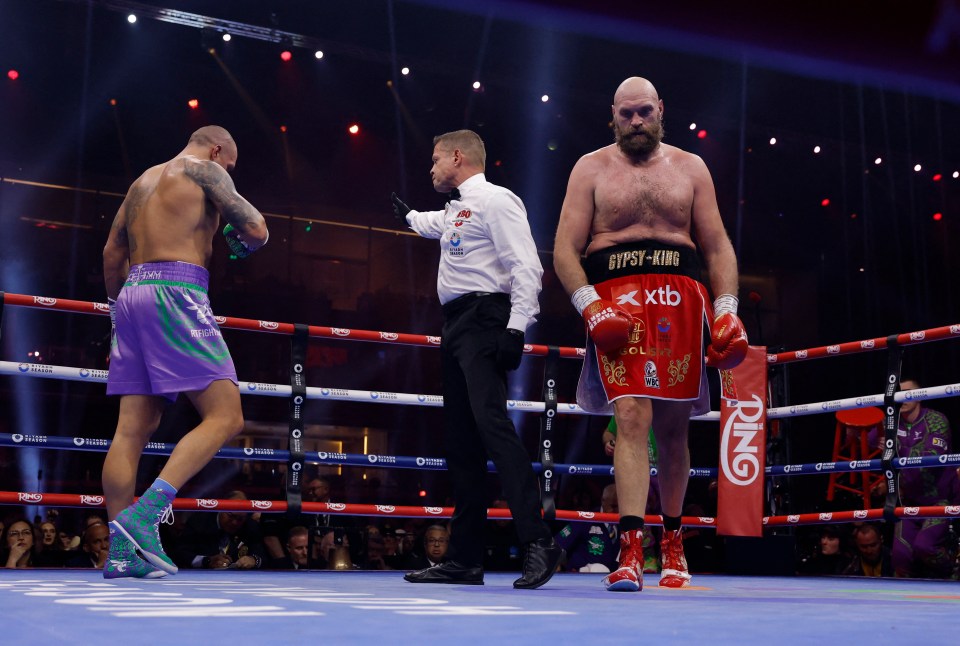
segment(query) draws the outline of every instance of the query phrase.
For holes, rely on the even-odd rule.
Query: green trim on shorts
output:
[[[207,295],[207,289],[193,283],[175,281],[159,280],[145,280],[134,283],[132,282],[128,282],[123,286],[153,285],[178,287],[198,291]]]
[[[222,345],[223,351],[219,353],[215,352],[213,348],[203,344],[198,347],[177,337],[177,325],[186,323],[182,317],[176,321],[172,319],[171,314],[175,308],[170,306],[168,295],[162,290],[157,290],[156,295],[156,306],[163,327],[165,339],[169,345],[180,350],[186,354],[204,359],[220,364],[229,356],[229,350],[221,337],[202,337],[196,341],[201,341],[207,339],[218,339]],[[172,283],[165,281],[154,281],[158,284],[180,286],[178,283]]]

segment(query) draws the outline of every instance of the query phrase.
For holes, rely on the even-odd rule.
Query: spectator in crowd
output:
[[[386,564],[385,557],[385,547],[384,540],[382,535],[370,535],[367,539],[366,558],[361,569],[372,570],[385,570],[392,569]]]
[[[4,563],[4,567],[12,569],[17,568],[27,568],[34,567],[33,559],[34,539],[34,531],[30,523],[25,519],[21,518],[13,521],[8,524],[0,541],[3,551],[0,555]]]
[[[890,552],[883,544],[880,532],[875,525],[865,524],[854,529],[854,543],[856,554],[847,567],[841,573],[845,575],[875,577],[890,577],[894,575]]]
[[[263,541],[267,556],[273,560],[283,559],[285,555],[281,541],[284,541],[293,527],[298,526],[306,527],[308,531],[309,550],[311,554],[316,554],[318,550],[315,540],[324,534],[315,530],[330,527],[331,514],[302,513],[297,517],[291,520],[284,514],[273,514],[265,515],[261,522]],[[330,483],[325,477],[318,476],[307,479],[302,489],[302,502],[308,502],[325,503],[330,501]]]
[[[194,514],[187,521],[175,553],[177,564],[181,567],[216,569],[254,569],[262,567],[264,556],[263,541],[259,525],[251,519],[249,512],[236,512],[224,511],[219,513],[199,512]],[[242,491],[233,491],[226,495],[226,500],[248,500]]]
[[[58,538],[65,552],[71,552],[77,550],[80,544],[80,537],[64,530],[61,530],[58,535]]]
[[[57,540],[57,527],[52,521],[46,521],[40,524],[40,528],[41,544],[44,549],[56,549],[58,541]]]
[[[64,566],[66,559],[71,553],[64,551],[61,541],[59,539],[57,528],[54,522],[48,520],[41,523],[39,529],[40,541],[35,549],[34,560],[38,567],[60,567]]]
[[[836,525],[824,525],[819,529],[815,549],[812,554],[803,555],[798,568],[800,574],[813,575],[832,575],[841,574],[849,564],[851,559],[843,544],[842,538],[843,534]]]
[[[421,569],[438,565],[446,560],[449,543],[449,530],[444,525],[430,525],[425,531],[422,543],[421,551],[414,553],[405,566],[409,569]]]
[[[892,553],[892,561],[896,577],[920,577],[945,579],[951,576],[954,564],[953,547],[950,540],[950,519],[944,518],[917,519],[904,517],[895,526]],[[898,457],[905,458],[943,455],[950,453],[951,431],[949,421],[942,413],[924,406],[922,401],[911,399],[901,404],[897,440]],[[921,467],[901,470],[899,476],[900,499],[903,506],[944,506],[957,504],[960,487],[956,469],[952,467]],[[917,379],[901,379],[900,388],[905,391],[921,388]]]
[[[106,563],[109,552],[110,538],[108,526],[103,522],[89,525],[84,531],[81,538],[81,551],[65,562],[65,566],[72,568],[93,568],[102,569]]]
[[[556,538],[557,542],[566,552],[566,559],[560,566],[566,571],[605,572],[613,571],[618,565],[619,543],[619,531],[616,521],[612,522],[572,522],[563,527]],[[618,514],[616,484],[609,484],[602,491],[600,512],[605,513]]]
[[[276,569],[282,569],[299,570],[314,567],[310,562],[308,545],[309,541],[309,531],[306,527],[300,526],[295,526],[289,531],[286,543],[286,554],[283,558],[272,561],[272,567]]]
[[[388,526],[383,529],[382,534],[384,545],[384,562],[389,569],[403,569],[404,558],[400,548],[400,538],[397,533],[404,530],[397,530]]]
[[[315,541],[319,557],[317,561],[318,567],[334,570],[346,570],[357,569],[352,560],[349,536],[342,528],[322,528],[317,530],[320,534]]]
[[[399,554],[404,558],[410,555],[413,551],[415,543],[415,537],[413,532],[408,531],[404,528],[398,528],[395,532],[397,537],[398,549]]]

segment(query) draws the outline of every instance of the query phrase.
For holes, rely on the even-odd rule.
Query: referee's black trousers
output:
[[[506,294],[469,294],[443,305],[445,320],[442,333],[443,388],[446,459],[455,499],[455,510],[451,524],[450,557],[465,565],[482,566],[487,504],[487,459],[492,460],[499,476],[503,494],[509,506],[521,544],[551,536],[550,529],[542,519],[538,483],[526,451],[506,410],[506,372],[495,364],[497,340],[509,320],[510,300]]]

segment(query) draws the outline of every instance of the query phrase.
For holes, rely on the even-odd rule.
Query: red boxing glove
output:
[[[611,302],[603,299],[594,301],[585,307],[581,314],[587,326],[589,334],[599,352],[606,353],[617,350],[627,345],[633,325],[633,319],[630,314],[620,307]]]
[[[720,315],[714,320],[711,330],[711,343],[707,350],[706,362],[708,366],[717,368],[721,370],[731,370],[740,364],[746,356],[748,348],[748,341],[745,329],[742,322],[735,313],[729,312]]]

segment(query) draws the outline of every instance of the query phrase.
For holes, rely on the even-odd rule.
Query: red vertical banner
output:
[[[744,361],[731,371],[721,371],[720,470],[719,468],[717,528],[718,533],[725,535],[758,537],[762,536],[762,521],[764,509],[764,478],[766,438],[767,382],[766,347],[750,346]]]

